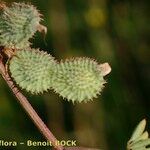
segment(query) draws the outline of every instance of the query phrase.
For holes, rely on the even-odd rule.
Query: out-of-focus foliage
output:
[[[112,68],[112,72],[107,78],[107,84],[101,96],[98,97],[95,101],[85,104],[80,104],[74,105],[71,103],[63,101],[54,94],[50,92],[40,96],[32,96],[25,93],[33,106],[46,123],[60,140],[75,139],[79,145],[93,147],[98,147],[105,150],[124,150],[127,142],[136,124],[145,116],[150,121],[149,115],[150,101],[148,100],[149,96],[149,83],[150,79],[149,64],[150,54],[149,56],[150,41],[149,34],[150,30],[149,25],[149,2],[145,0],[141,1],[131,0],[76,0],[44,0],[35,1],[29,0],[42,12],[44,20],[43,22],[48,28],[48,33],[45,37],[37,33],[34,40],[34,47],[38,47],[49,52],[58,59],[80,56],[87,56],[95,59],[101,62],[109,62]],[[28,117],[17,102],[4,82],[0,77],[0,139],[15,140],[19,142],[25,141],[29,139],[40,141],[44,140]],[[41,149],[41,147],[28,147],[20,145],[11,149],[17,150],[36,149]],[[8,3],[12,1],[7,0]]]

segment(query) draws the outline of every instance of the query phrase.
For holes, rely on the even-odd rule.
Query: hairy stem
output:
[[[14,84],[7,71],[5,68],[5,67],[2,60],[2,56],[0,54],[0,72],[2,76],[12,91],[16,97],[18,101],[25,110],[32,120],[37,127],[48,141],[50,141],[54,147],[58,150],[63,150],[63,147],[59,145],[56,145],[57,138],[56,140],[55,136],[52,133],[44,123],[40,117],[38,115],[31,105],[28,101],[27,99]]]

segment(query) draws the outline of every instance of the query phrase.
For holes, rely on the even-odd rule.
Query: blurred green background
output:
[[[45,38],[39,33],[36,34],[32,46],[49,52],[59,60],[67,58],[84,56],[96,59],[99,63],[108,62],[112,68],[111,74],[106,77],[107,83],[101,95],[92,102],[74,105],[70,102],[65,101],[53,92],[44,93],[43,95],[35,96],[29,94],[24,91],[24,93],[29,99],[34,108],[58,139],[63,140],[77,140],[77,144],[81,146],[100,148],[104,150],[125,150],[127,142],[134,128],[140,120],[146,117],[150,127],[150,109],[149,90],[150,72],[149,68],[150,62],[150,55],[149,51],[150,45],[150,39],[149,35],[150,31],[149,12],[149,1],[143,0],[70,0],[31,0],[30,2],[36,6],[43,15],[44,19],[42,23],[48,28],[48,32]],[[39,141],[45,140],[36,128],[28,116],[20,106],[2,78],[0,76],[0,138],[9,141],[14,140],[20,142],[24,142],[29,139]],[[18,147],[10,148],[0,147],[0,149],[19,150],[35,149],[40,150],[48,150],[48,147],[31,147],[27,147],[19,144]],[[12,1],[7,0],[8,3]]]

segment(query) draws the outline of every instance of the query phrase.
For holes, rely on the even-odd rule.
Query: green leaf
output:
[[[137,150],[138,148],[142,148],[141,149],[148,147],[146,146],[150,146],[150,139],[145,139],[147,140],[142,140],[131,144],[130,147],[130,149]],[[147,149],[146,148],[146,150],[147,150]]]
[[[144,118],[138,125],[134,131],[129,141],[133,141],[140,137],[144,131],[145,129],[146,124],[146,120]],[[144,134],[144,136],[145,136],[145,135]]]

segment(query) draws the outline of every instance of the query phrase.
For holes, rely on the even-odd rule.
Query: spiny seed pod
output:
[[[15,56],[12,57],[9,63],[9,68],[11,75],[11,76],[14,80],[21,88],[26,90],[27,91],[32,93],[33,94],[37,94],[47,90],[50,89],[55,79],[55,75],[53,75],[56,64],[57,64],[53,57],[44,52],[40,51],[36,49],[30,49],[28,50],[20,50],[16,51]]]
[[[28,40],[32,37],[37,30],[41,31],[42,29],[45,30],[45,27],[39,24],[41,19],[40,16],[41,16],[40,14],[34,6],[23,3],[12,3],[10,6],[2,5],[0,9],[0,46],[4,46],[9,48],[13,48],[20,49],[28,47],[30,44]]]
[[[101,92],[104,86],[104,83],[106,83],[103,77],[104,75],[104,73],[101,65],[98,65],[95,61],[88,58],[77,58],[73,59],[67,60],[65,62],[61,62],[58,66],[57,64],[57,78],[53,87],[57,94],[58,92],[62,97],[72,101],[75,102],[80,102],[84,101],[86,102],[93,99],[95,97]]]

